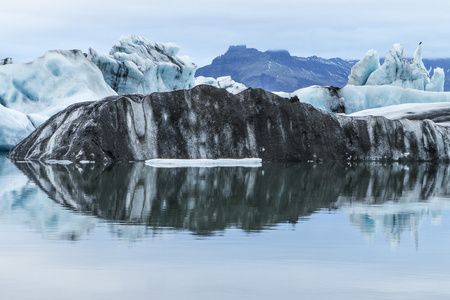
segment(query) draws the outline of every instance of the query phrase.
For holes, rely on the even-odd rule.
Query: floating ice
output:
[[[144,38],[132,35],[127,36],[122,36],[117,44],[113,46],[110,55],[104,55],[91,48],[89,50],[88,59],[95,63],[102,72],[105,80],[118,94],[143,93],[161,92],[193,88],[194,84],[194,76],[197,66],[186,56],[177,56],[179,49],[174,43],[154,43]]]
[[[153,166],[151,167],[168,168],[194,167],[261,167],[262,163],[262,158],[246,158],[244,159],[156,159],[146,160],[146,165]]]

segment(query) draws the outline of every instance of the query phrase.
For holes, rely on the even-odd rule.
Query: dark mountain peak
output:
[[[293,59],[294,57],[290,55],[289,51],[281,49],[279,50],[267,50],[265,53],[267,54],[273,59],[277,61],[284,61]]]
[[[247,46],[245,45],[230,45],[227,52],[239,52],[247,49]]]
[[[262,88],[271,91],[279,91],[290,92],[305,87],[313,85],[333,86],[342,87],[347,83],[348,77],[350,70],[354,63],[346,61],[333,59],[326,59],[315,56],[307,58],[293,56],[286,50],[270,50],[262,52],[254,48],[248,48],[244,45],[238,45],[236,46],[230,46],[226,53],[214,59],[211,65],[200,68],[196,71],[196,76],[214,77],[231,76],[233,80],[244,84],[248,87]]]

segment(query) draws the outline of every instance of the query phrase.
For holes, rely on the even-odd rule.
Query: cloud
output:
[[[29,61],[43,54],[46,50],[58,48],[63,49],[79,48],[85,52],[91,46],[106,53],[121,35],[134,34],[143,36],[153,41],[176,42],[181,48],[180,54],[186,54],[199,65],[207,64],[216,56],[220,55],[232,44],[243,44],[263,50],[283,48],[298,56],[310,56],[337,57],[358,59],[368,50],[373,48],[385,54],[396,41],[404,44],[406,53],[412,52],[419,41],[424,41],[424,57],[450,57],[450,45],[442,42],[449,23],[447,13],[450,9],[450,3],[432,0],[425,4],[421,1],[353,1],[308,0],[302,1],[285,0],[243,1],[234,0],[222,1],[199,0],[183,1],[130,0],[125,3],[117,0],[105,1],[59,1],[53,0],[33,1],[19,0],[3,3],[0,15],[0,27],[9,29],[0,31],[0,57],[12,56],[15,61]]]

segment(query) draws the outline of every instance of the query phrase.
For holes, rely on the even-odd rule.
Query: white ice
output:
[[[37,114],[48,117],[61,110],[71,104],[82,101],[86,101],[97,100],[112,95],[116,94],[106,83],[103,79],[102,73],[94,64],[87,59],[81,51],[77,50],[53,50],[45,53],[45,55],[27,64],[11,64],[0,66],[0,103],[4,106],[26,114]]]
[[[148,166],[163,168],[170,168],[193,167],[260,167],[262,164],[262,158],[246,158],[244,159],[152,159],[145,162]]]
[[[415,52],[414,57],[410,62],[405,58],[402,44],[394,44],[392,48],[386,55],[384,63],[380,66],[378,53],[374,50],[368,51],[364,57],[353,67],[347,85],[390,85],[413,89],[432,91],[443,91],[444,87],[444,82],[442,79],[444,75],[443,69],[437,70],[433,76],[440,77],[433,79],[430,76],[422,61],[422,46],[420,43]]]
[[[368,116],[382,116],[392,120],[397,120],[407,118],[423,116],[430,115],[438,115],[443,113],[450,112],[450,102],[439,102],[435,103],[409,103],[382,107],[365,110],[350,114],[348,115],[353,117]],[[450,121],[446,119],[441,120],[437,120],[434,122],[442,126],[450,127]]]
[[[102,72],[105,80],[110,86],[120,94],[139,93],[147,94],[155,92],[162,92],[185,89],[189,89],[195,86],[194,79],[195,71],[197,67],[187,56],[178,56],[179,48],[173,43],[154,43],[144,38],[132,35],[122,36],[117,44],[113,46],[110,55],[105,55],[91,48],[89,50],[88,59],[97,65]]]
[[[229,92],[235,94],[239,93],[243,91],[248,88],[244,85],[244,84],[236,82],[230,77],[232,76],[225,76],[219,77],[216,79],[212,77],[208,77],[200,76],[195,78],[195,85],[209,85],[213,86],[217,88],[225,89]]]
[[[361,86],[353,85],[347,85],[336,91],[327,87],[313,86],[297,90],[291,93],[275,92],[280,96],[288,98],[295,96],[299,98],[300,102],[308,103],[320,109],[327,111],[336,111],[336,108],[343,105],[345,106],[345,112],[348,114],[364,110],[407,103],[423,103],[450,102],[450,92],[431,92],[422,90],[402,88],[402,87],[388,85],[378,86],[374,86],[365,85]]]
[[[18,143],[32,132],[35,128],[33,124],[30,120],[27,115],[0,105],[0,151],[8,150],[12,148]]]

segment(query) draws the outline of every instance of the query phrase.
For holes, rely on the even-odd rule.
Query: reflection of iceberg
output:
[[[432,224],[440,224],[442,215],[442,211],[450,209],[450,201],[441,198],[423,202],[387,202],[381,205],[369,205],[360,203],[344,204],[339,208],[349,215],[349,219],[355,226],[359,228],[361,232],[367,239],[372,240],[378,229],[382,231],[394,249],[400,244],[402,236],[405,231],[409,231],[412,239],[418,246],[419,229],[423,222],[429,217]]]
[[[449,193],[447,184],[449,173],[449,166],[424,164],[424,165],[415,166],[416,172],[412,172],[409,168],[404,169],[399,165],[394,165],[392,169],[397,169],[397,174],[404,173],[404,175],[396,178],[391,176],[386,177],[374,176],[368,177],[367,185],[373,192],[362,197],[344,193],[339,196],[336,206],[349,215],[350,220],[368,240],[372,240],[378,231],[382,231],[393,248],[398,247],[404,232],[408,231],[418,247],[419,229],[423,222],[429,217],[432,224],[440,224],[443,210],[450,209]],[[395,188],[390,192],[386,193],[386,189],[379,189],[390,181]]]
[[[156,168],[141,163],[105,165],[99,164],[75,164],[65,165],[30,162],[17,165],[42,188],[55,201],[76,211],[81,211],[122,224],[144,224],[153,229],[170,228],[189,230],[197,234],[208,234],[226,229],[231,226],[253,231],[282,222],[297,222],[300,217],[309,215],[323,207],[329,207],[337,198],[340,186],[345,186],[342,180],[337,179],[342,171],[342,164],[317,166],[312,164],[266,164],[259,168],[236,167]],[[114,230],[122,235],[127,230]],[[338,181],[342,185],[334,185]]]
[[[210,234],[232,227],[248,230],[260,230],[276,224],[288,222],[295,223],[301,218],[324,208],[342,207],[345,211],[359,206],[365,208],[370,204],[380,207],[401,203],[419,206],[424,204],[437,203],[437,208],[447,202],[431,202],[438,197],[444,197],[450,194],[446,182],[450,170],[450,166],[427,164],[408,165],[371,163],[349,165],[341,163],[313,164],[264,164],[259,168],[233,167],[202,168],[155,168],[142,163],[104,165],[100,164],[72,164],[68,165],[28,162],[17,165],[55,201],[73,210],[91,214],[112,222],[110,228],[113,235],[121,239],[136,240],[159,232],[168,232],[172,230],[188,230],[196,234]],[[369,234],[375,228],[378,221],[369,214],[363,215],[354,214],[355,221]],[[412,216],[401,215],[400,224],[415,224]],[[386,224],[392,221],[387,218],[380,220]],[[438,210],[433,208],[432,212],[439,216]]]
[[[94,218],[78,214],[74,214],[60,205],[48,198],[36,185],[32,183],[4,157],[0,156],[0,222],[4,224],[25,224],[34,230],[40,232],[44,238],[51,239],[64,239],[75,240],[79,239],[82,235],[95,227],[97,222]]]

